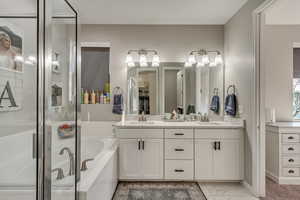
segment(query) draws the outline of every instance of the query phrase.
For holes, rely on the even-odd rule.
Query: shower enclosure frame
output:
[[[46,0],[38,0],[38,15],[40,20],[38,25],[39,33],[39,41],[38,52],[40,65],[38,75],[39,84],[38,99],[38,113],[39,131],[38,138],[41,157],[38,164],[37,200],[51,200],[51,192],[52,188],[51,177],[51,168],[52,164],[51,159],[51,146],[52,148],[51,127],[47,123],[47,113],[50,109],[48,106],[50,105],[48,96],[51,96],[51,88],[46,86],[51,82],[52,64],[52,57],[51,34],[52,18],[59,18],[51,15],[53,8],[51,2]],[[76,128],[75,133],[75,167],[74,190],[74,198],[75,200],[79,199],[77,188],[77,183],[79,180],[80,172],[79,168],[80,162],[79,154],[80,156],[80,130],[78,130],[78,104],[79,100],[78,91],[78,57],[77,59],[78,51],[78,13],[70,3],[66,0],[60,0],[65,2],[70,9],[74,12],[74,16],[70,17],[61,17],[62,18],[71,18],[75,19],[75,91],[75,124]]]
[[[42,0],[36,0],[36,14],[4,15],[0,14],[0,18],[7,19],[36,19],[36,35],[37,39],[36,50],[37,61],[36,66],[36,102],[36,136],[33,142],[33,150],[36,150],[36,173],[35,196],[35,200],[51,200],[51,132],[50,127],[46,121],[46,117],[48,110],[49,103],[47,97],[51,96],[51,92],[47,86],[49,83],[49,75],[51,72],[52,53],[51,42],[52,8],[52,1]],[[70,9],[74,12],[75,26],[75,71],[75,87],[74,91],[75,99],[75,119],[74,119],[76,128],[75,133],[75,171],[76,171],[74,179],[74,199],[77,200],[79,197],[77,189],[80,173],[79,167],[80,163],[80,129],[77,122],[79,118],[78,112],[80,112],[80,96],[78,96],[80,81],[78,75],[80,71],[80,64],[78,61],[78,13],[70,3],[66,0],[60,0],[65,2]]]

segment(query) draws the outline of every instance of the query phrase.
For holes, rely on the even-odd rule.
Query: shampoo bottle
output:
[[[87,89],[84,94],[84,104],[89,104],[89,95]]]
[[[94,90],[92,90],[91,97],[91,104],[96,104],[95,98],[96,100],[96,98]]]

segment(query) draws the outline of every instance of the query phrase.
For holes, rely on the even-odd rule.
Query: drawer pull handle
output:
[[[289,136],[288,139],[291,140],[295,138],[293,136]]]
[[[174,170],[177,174],[177,172],[184,172],[184,170],[180,169],[176,169]]]
[[[294,151],[294,148],[290,147],[289,146],[288,151]]]
[[[288,173],[290,174],[294,174],[294,170],[289,170]]]
[[[173,135],[178,136],[183,136],[185,134],[181,133],[176,133]]]
[[[175,151],[180,152],[184,151],[184,149],[176,149],[178,148],[174,149]]]
[[[294,159],[289,159],[288,162],[294,162]]]

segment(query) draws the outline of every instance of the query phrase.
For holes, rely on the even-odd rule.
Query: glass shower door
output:
[[[38,96],[38,65],[37,61],[38,55],[38,28],[37,1],[27,0],[6,0],[1,1],[0,12],[0,200],[17,200],[21,198],[24,200],[35,200],[37,195],[37,146],[38,108],[37,98]]]
[[[77,132],[77,93],[76,89],[77,65],[77,15],[68,2],[63,0],[54,0],[52,6],[51,27],[49,48],[51,45],[51,64],[48,70],[46,78],[47,91],[46,98],[47,105],[46,112],[46,120],[50,133],[47,137],[51,142],[49,148],[52,152],[48,152],[51,157],[47,164],[51,166],[51,200],[74,200],[76,196],[76,192],[77,162],[77,146],[76,144],[78,135]]]

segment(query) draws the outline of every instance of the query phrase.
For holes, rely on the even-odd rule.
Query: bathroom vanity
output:
[[[119,178],[122,180],[179,180],[191,181],[195,180],[208,181],[239,181],[243,180],[244,174],[244,130],[242,122],[175,122],[153,121],[142,122],[134,121],[127,121],[115,124],[115,132],[116,136],[119,140]]]
[[[300,185],[300,122],[279,122],[277,123],[267,124],[266,127],[266,173],[269,178],[280,184],[295,184]]]

